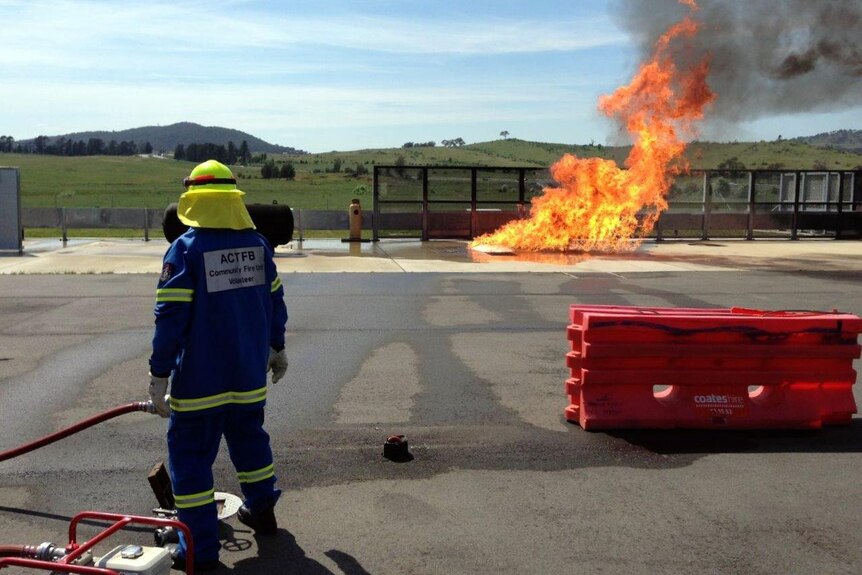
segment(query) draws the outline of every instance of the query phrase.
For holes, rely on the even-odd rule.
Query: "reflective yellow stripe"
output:
[[[238,472],[237,474],[240,483],[251,483],[265,480],[274,476],[274,466],[271,464],[263,468],[257,470],[246,472]]]
[[[177,508],[189,508],[201,506],[211,503],[214,503],[214,489],[210,489],[210,490],[198,493],[187,495],[174,494],[175,504]]]
[[[271,284],[271,292],[275,292],[278,288],[282,286],[282,282],[280,278],[281,277],[276,276],[276,278]]]
[[[162,288],[156,290],[156,302],[193,302],[194,289],[177,288]]]
[[[249,404],[263,401],[266,397],[266,386],[255,390],[244,392],[236,392],[232,391],[210,396],[200,398],[184,399],[179,399],[172,396],[170,399],[170,405],[173,410],[181,412],[204,410],[228,404]]]

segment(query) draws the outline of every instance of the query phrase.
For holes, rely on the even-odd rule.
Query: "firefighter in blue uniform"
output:
[[[287,312],[271,246],[255,229],[229,168],[212,159],[195,167],[184,183],[186,190],[180,198],[176,215],[191,229],[175,240],[165,254],[156,294],[155,327],[150,363],[150,397],[159,416],[170,418],[167,435],[169,469],[179,519],[190,528],[193,539],[196,571],[217,568],[220,547],[212,468],[223,435],[245,499],[237,518],[260,535],[275,535],[277,527],[273,508],[281,492],[276,487],[269,437],[263,427],[268,371],[274,384],[284,375],[288,364],[284,349]],[[176,558],[183,561],[186,543],[181,536]]]

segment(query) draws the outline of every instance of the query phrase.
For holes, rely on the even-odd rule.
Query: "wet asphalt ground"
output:
[[[445,266],[464,252],[457,246],[423,256],[442,271],[383,273],[353,269],[340,273],[292,273],[319,253],[282,252],[278,260],[290,315],[287,347],[290,364],[285,380],[269,389],[267,416],[282,496],[278,506],[279,535],[258,539],[233,517],[224,523],[221,572],[322,574],[519,573],[859,573],[862,569],[862,485],[862,419],[820,431],[649,431],[587,432],[564,420],[568,308],[573,303],[656,306],[839,310],[862,315],[862,242],[828,255],[797,241],[799,256],[743,258],[761,247],[753,241],[731,257],[717,249],[688,254],[654,248],[611,261],[559,262],[548,271],[451,270]],[[135,274],[8,273],[0,277],[0,450],[11,448],[111,408],[145,398],[156,272]],[[165,458],[165,420],[138,412],[106,422],[41,449],[0,464],[0,544],[67,543],[68,520],[81,509],[148,515],[156,503],[146,479],[152,465]],[[381,457],[384,440],[393,433],[406,435],[413,460],[395,463]],[[215,464],[216,490],[239,493],[239,485],[224,450]],[[150,529],[127,530],[110,541],[151,544]]]

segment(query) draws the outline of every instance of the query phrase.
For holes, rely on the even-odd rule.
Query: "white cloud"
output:
[[[370,145],[381,131],[399,127],[407,133],[415,133],[416,126],[439,126],[427,139],[451,137],[468,134],[462,127],[484,124],[511,125],[517,122],[548,126],[577,117],[576,110],[586,110],[593,115],[595,96],[576,88],[561,88],[550,84],[527,91],[511,86],[440,88],[435,89],[300,85],[287,87],[262,85],[240,86],[229,84],[208,86],[204,91],[188,84],[174,82],[169,84],[134,86],[107,83],[21,84],[13,90],[6,85],[0,85],[0,98],[10,119],[3,128],[19,139],[89,130],[112,130],[185,121],[236,128],[277,143],[310,149],[347,149],[336,134],[353,134],[349,141],[358,148]],[[504,128],[497,128],[489,138]],[[401,145],[397,140],[388,145]]]
[[[50,85],[21,83],[14,90],[0,85],[0,96],[11,114],[25,114],[27,110],[34,109],[43,113],[74,117],[76,111],[87,113],[92,110],[116,111],[116,115],[122,118],[141,110],[151,115],[159,115],[163,109],[180,116],[184,114],[207,115],[248,114],[248,108],[261,117],[285,117],[293,126],[310,127],[335,121],[340,124],[369,125],[382,121],[388,123],[426,121],[445,118],[449,121],[479,117],[498,117],[520,107],[544,109],[571,105],[574,95],[548,85],[547,89],[520,90],[501,89],[497,86],[482,89],[466,88],[405,88],[400,90],[370,87],[297,85],[289,86],[264,86],[210,85],[202,90],[193,85],[175,83],[159,86],[130,86],[118,84],[60,84]],[[125,121],[120,129],[132,126]]]
[[[550,21],[436,14],[435,19],[361,14],[352,5],[320,17],[321,11],[286,13],[279,4],[262,11],[260,2],[211,1],[141,2],[85,0],[0,0],[0,21],[4,22],[4,49],[0,51],[0,96],[5,104],[0,111],[1,130],[20,138],[98,129],[119,129],[186,120],[255,132],[312,134],[340,129],[369,130],[382,126],[492,122],[508,120],[536,121],[583,104],[592,112],[596,78],[543,77],[523,62],[623,42],[623,38],[607,21],[562,19]],[[517,69],[501,64],[503,55],[515,55],[522,60]]]
[[[539,21],[526,18],[515,21],[491,17],[464,21],[441,19],[421,21],[403,18],[363,16],[349,13],[325,18],[306,15],[290,16],[241,10],[232,11],[232,3],[178,3],[150,2],[142,3],[52,0],[35,0],[31,2],[8,2],[0,6],[12,7],[3,20],[14,23],[4,29],[4,44],[40,46],[70,53],[109,48],[124,53],[150,45],[177,51],[224,52],[239,49],[282,49],[302,45],[408,54],[494,54],[576,50],[625,42],[625,37],[605,20],[577,20]]]

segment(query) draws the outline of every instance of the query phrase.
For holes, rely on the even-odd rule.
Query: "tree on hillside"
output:
[[[117,155],[125,156],[132,155],[136,153],[137,147],[135,143],[126,141],[121,141],[118,147]]]
[[[193,143],[188,144],[186,148],[182,159],[195,162],[201,162],[213,159],[223,163],[227,162],[227,150],[225,146],[221,144],[207,143]],[[175,159],[181,159],[177,157],[175,152]]]
[[[261,177],[264,179],[270,179],[274,177],[274,173],[276,170],[273,159],[265,162],[261,167]]]
[[[43,135],[35,137],[34,143],[35,153],[40,154],[44,153],[48,141],[48,137]]]
[[[89,138],[87,144],[87,155],[103,155],[105,152],[105,144],[103,140],[99,138]]]
[[[14,138],[0,135],[0,151],[35,154],[43,154],[70,157],[79,156],[108,155],[133,155],[138,153],[139,147],[134,140],[117,142],[113,139],[107,147],[102,139],[96,138],[91,138],[86,141],[80,139],[76,140],[62,136],[58,137],[52,141],[49,137],[42,135],[25,144],[18,143],[15,147]],[[150,152],[152,151],[152,146],[147,142]]]
[[[48,144],[43,147],[42,152],[46,154],[53,155],[62,155],[65,147],[66,139],[62,137],[60,137],[53,143]]]
[[[728,158],[718,164],[718,169],[725,170],[745,170],[746,168],[745,164],[739,160],[736,156]]]
[[[508,139],[509,134],[510,133],[506,130],[500,132],[500,136],[504,138],[502,139]]]
[[[406,161],[403,155],[399,155],[397,158],[395,163],[396,167],[396,172],[399,176],[403,176],[405,172],[404,173],[404,168],[406,164]]]

